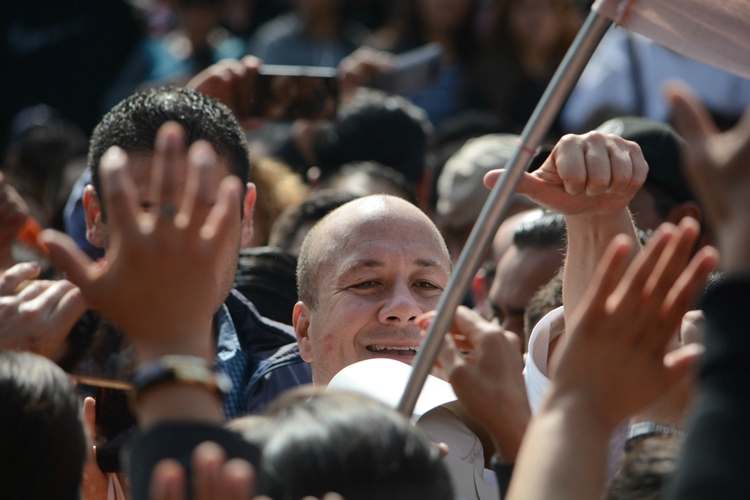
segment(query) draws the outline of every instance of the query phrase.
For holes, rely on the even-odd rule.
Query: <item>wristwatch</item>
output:
[[[173,355],[167,355],[148,362],[137,367],[133,375],[132,382],[135,390],[136,396],[151,387],[168,382],[175,382],[203,386],[221,397],[230,392],[232,388],[231,380],[226,374],[212,369],[203,358],[191,356]]]
[[[685,436],[685,432],[674,428],[658,424],[652,421],[640,422],[632,425],[629,432],[628,439],[631,439],[639,436],[658,435],[674,435]]]

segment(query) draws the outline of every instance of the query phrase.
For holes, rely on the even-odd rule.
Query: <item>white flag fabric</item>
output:
[[[695,60],[735,74],[750,80],[750,0],[596,0],[592,9],[633,31],[639,33],[676,52]]]

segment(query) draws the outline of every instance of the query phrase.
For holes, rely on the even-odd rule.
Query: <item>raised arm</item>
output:
[[[631,258],[638,252],[638,246],[634,228],[627,205],[646,179],[648,168],[639,146],[618,136],[592,132],[582,135],[567,135],[560,140],[542,167],[530,174],[525,173],[518,190],[542,206],[566,216],[568,246],[566,256],[563,289],[563,297],[566,322],[579,303],[601,257],[614,235],[623,234],[633,243]],[[484,181],[489,187],[493,186],[502,171],[494,171],[487,174]]]
[[[717,259],[717,252],[710,246],[700,250],[688,264],[690,253],[698,234],[698,223],[688,218],[678,227],[664,225],[649,241],[645,250],[627,267],[634,244],[625,236],[618,236],[612,241],[596,269],[592,282],[568,323],[568,341],[558,349],[552,363],[556,365],[556,375],[538,413],[529,426],[517,460],[508,498],[528,500],[540,499],[600,499],[603,491],[607,448],[611,433],[620,422],[655,400],[679,382],[702,350],[698,344],[688,345],[666,354],[668,342],[680,324],[683,314],[693,305]]]

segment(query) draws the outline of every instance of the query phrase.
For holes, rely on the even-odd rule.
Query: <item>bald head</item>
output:
[[[397,245],[426,245],[432,250],[430,262],[424,264],[437,265],[450,274],[450,259],[444,240],[433,223],[419,208],[400,198],[388,195],[373,195],[354,200],[338,208],[319,221],[307,235],[301,247],[297,269],[298,292],[299,300],[315,308],[317,300],[318,279],[326,269],[356,247],[385,242],[393,242]]]

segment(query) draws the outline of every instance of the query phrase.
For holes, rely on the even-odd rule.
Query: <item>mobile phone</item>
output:
[[[258,72],[254,90],[251,109],[248,116],[260,117],[272,120],[286,121],[298,119],[335,120],[339,97],[337,74],[336,68],[326,67],[263,65]]]
[[[382,90],[391,94],[408,95],[428,87],[438,78],[443,50],[441,45],[435,42],[403,53],[397,56],[392,70],[385,74],[375,77],[367,84],[370,87]]]
[[[129,410],[126,391],[99,386],[95,388],[96,410],[96,433],[95,440],[97,464],[103,472],[120,472],[122,468],[120,462],[120,450],[132,433],[136,431],[136,420]]]

